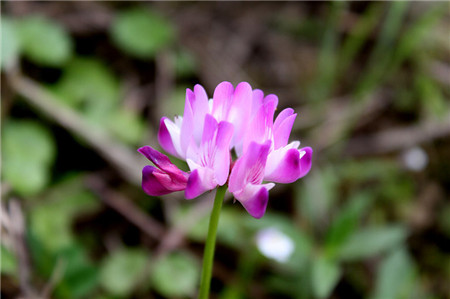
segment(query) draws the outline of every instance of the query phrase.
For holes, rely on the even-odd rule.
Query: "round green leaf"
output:
[[[14,65],[17,60],[19,56],[20,46],[20,41],[17,36],[15,25],[13,21],[7,17],[1,16],[1,43],[0,47],[1,47],[0,57],[1,69],[7,69]]]
[[[30,195],[41,191],[48,181],[49,177],[49,168],[54,159],[55,153],[55,144],[50,132],[43,126],[37,122],[29,121],[21,121],[11,120],[5,123],[3,130],[3,153],[2,160],[4,177],[16,191],[24,195]]]
[[[135,249],[125,249],[115,252],[104,260],[100,272],[100,284],[106,291],[113,295],[124,297],[131,294],[135,285],[140,278],[149,257],[147,253],[141,250]]]
[[[52,89],[57,95],[69,105],[77,109],[85,115],[95,117],[100,117],[117,105],[119,98],[119,90],[120,88],[119,81],[107,66],[99,60],[87,58],[76,58],[71,61],[65,69],[62,77]]]
[[[175,33],[173,28],[169,22],[159,15],[146,9],[140,8],[133,8],[118,15],[113,24],[112,23],[111,34],[112,38],[119,48],[133,56],[140,58],[152,58],[157,52],[171,44],[175,38]]]
[[[163,295],[171,298],[176,297],[193,295],[197,288],[197,284],[199,280],[200,270],[196,260],[191,256],[185,253],[177,252],[166,256],[155,263],[152,274],[151,279],[156,290]]]
[[[32,16],[18,21],[18,31],[22,43],[24,55],[32,61],[43,66],[58,67],[63,65],[71,56],[73,46],[71,38],[64,28],[57,23],[39,16]]]

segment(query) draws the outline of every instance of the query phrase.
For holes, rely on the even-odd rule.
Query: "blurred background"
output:
[[[140,188],[140,172],[147,161],[135,151],[142,145],[157,146],[156,134],[161,117],[183,114],[185,90],[201,83],[211,97],[217,83],[248,81],[253,87],[279,96],[279,111],[292,106],[298,114],[291,138],[315,149],[312,172],[294,184],[276,186],[270,193],[269,209],[260,221],[249,216],[240,204],[228,199],[221,214],[213,277],[211,298],[375,298],[450,298],[450,25],[449,2],[102,2],[28,2],[2,1],[1,30],[1,141],[2,145],[1,208],[1,298],[196,298],[212,195],[186,202],[180,193],[157,198],[147,196]]]

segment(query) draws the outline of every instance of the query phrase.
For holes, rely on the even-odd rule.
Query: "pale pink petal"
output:
[[[214,91],[212,113],[218,121],[225,120],[227,119],[228,110],[229,104],[230,106],[234,90],[233,86],[230,82],[226,82],[226,81],[219,84]]]
[[[274,137],[274,149],[278,149],[279,148],[287,145],[292,128],[297,114],[293,114],[285,118],[278,126],[278,122],[276,128],[274,124],[274,129],[273,133]]]
[[[264,170],[267,158],[271,143],[272,142],[268,141],[263,144],[259,144],[253,141],[249,146],[247,152],[237,160],[231,172],[229,180],[229,188],[230,192],[239,192],[249,183],[256,185],[261,183],[263,179],[264,175]]]
[[[188,92],[187,91],[186,97],[184,113],[183,115],[183,119],[180,132],[181,148],[183,154],[185,155],[186,153],[187,148],[189,145],[193,135],[194,131],[194,126],[195,122],[193,113],[190,100],[189,99],[192,95]]]
[[[158,141],[161,146],[164,150],[172,155],[177,156],[177,152],[174,146],[174,143],[167,127],[165,123],[165,120],[169,118],[166,117],[162,117],[160,121],[160,126],[158,132]]]
[[[214,179],[214,174],[212,170],[208,168],[199,168],[192,171],[189,177],[185,191],[185,199],[192,199],[197,197],[207,191],[214,189],[217,185]]]
[[[216,180],[217,184],[221,186],[225,184],[228,178],[230,163],[230,142],[233,135],[233,129],[234,131],[233,124],[223,121],[218,124],[216,141],[215,148],[215,153],[213,165]]]

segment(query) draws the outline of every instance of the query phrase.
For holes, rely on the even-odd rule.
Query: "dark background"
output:
[[[269,209],[261,220],[252,219],[239,204],[229,200],[222,211],[210,298],[449,298],[450,264],[450,138],[450,16],[447,2],[16,2],[2,2],[2,90],[2,185],[1,298],[96,298],[195,298],[211,200],[210,195],[186,202],[180,193],[152,199],[140,189],[140,171],[147,162],[135,150],[144,145],[157,146],[156,135],[160,117],[183,114],[185,89],[201,83],[211,97],[216,85],[224,80],[236,84],[244,80],[267,93],[279,96],[278,112],[292,106],[298,115],[290,138],[314,149],[312,170],[304,179],[289,185],[278,184],[270,193]],[[263,255],[258,248],[258,236],[268,228],[276,229],[294,243],[294,252],[284,263]]]

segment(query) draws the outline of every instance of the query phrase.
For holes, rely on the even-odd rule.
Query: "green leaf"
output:
[[[192,296],[196,290],[200,275],[200,269],[196,260],[189,254],[182,252],[176,252],[167,255],[155,262],[151,278],[151,280],[156,290],[163,295],[171,298],[185,296]]]
[[[116,296],[125,297],[131,294],[136,284],[139,280],[144,271],[146,265],[149,259],[148,253],[140,249],[122,249],[122,250],[114,252],[103,261],[100,271],[100,284],[109,293]]]
[[[316,298],[325,298],[329,296],[336,285],[341,275],[341,270],[337,262],[332,260],[328,259],[321,255],[314,257],[312,268],[312,278],[313,292]]]
[[[15,65],[19,57],[21,45],[20,44],[20,40],[17,35],[16,25],[11,19],[2,15],[1,18],[1,40],[0,61],[2,70],[8,69]]]
[[[60,99],[70,106],[74,108],[91,120],[98,122],[103,120],[107,120],[112,110],[118,106],[120,95],[120,88],[119,81],[116,77],[106,65],[98,60],[90,58],[76,58],[71,61],[64,70],[62,77],[51,89]]]
[[[132,111],[125,109],[117,109],[108,117],[107,125],[112,132],[119,138],[123,141],[130,144],[139,144],[142,140],[146,129],[145,123],[141,117],[137,115]]]
[[[0,246],[1,254],[1,274],[14,275],[14,277],[17,273],[17,260],[14,254],[3,246],[3,245]]]
[[[58,285],[55,291],[59,298],[82,298],[88,295],[97,287],[98,281],[98,271],[94,265],[88,259],[84,250],[75,244],[58,252],[57,259],[61,265],[64,274],[62,280]]]
[[[64,28],[57,23],[39,16],[32,16],[17,21],[20,39],[23,47],[23,52],[26,57],[32,61],[43,66],[58,67],[64,65],[72,55],[72,50],[73,46],[71,38]]]
[[[3,151],[2,160],[4,177],[18,193],[26,196],[38,193],[44,188],[49,179],[49,169],[55,157],[55,144],[51,133],[43,126],[37,122],[31,121],[8,120],[4,125],[2,138],[3,144]]]
[[[343,260],[358,260],[368,258],[374,256],[398,245],[405,241],[407,234],[407,232],[405,228],[401,226],[388,226],[386,227],[371,227],[362,229],[352,235],[342,246],[338,253],[339,258]]]
[[[329,167],[322,170],[316,169],[304,179],[303,184],[298,185],[299,189],[297,200],[298,210],[300,214],[312,224],[319,228],[328,217],[328,216],[336,199],[337,178],[334,169]]]
[[[175,40],[175,33],[171,24],[158,14],[143,8],[133,8],[119,14],[114,21],[111,28],[111,35],[113,40],[119,48],[131,55],[140,58],[150,58],[154,57],[156,53],[170,45]]]
[[[372,198],[370,193],[361,192],[350,198],[346,204],[342,208],[331,224],[325,239],[325,248],[328,254],[333,255],[355,230],[362,215],[367,210]]]
[[[176,60],[175,67],[176,73],[178,77],[185,78],[190,76],[194,74],[196,70],[197,62],[195,58],[191,53],[186,50],[181,50],[176,52],[176,57],[175,55]]]
[[[414,289],[413,287],[414,267],[411,258],[403,247],[394,250],[388,255],[385,258],[378,269],[375,289],[371,299],[410,298]]]
[[[84,189],[80,175],[72,178],[66,179],[41,196],[46,199],[38,204],[30,212],[30,219],[31,229],[33,233],[39,240],[45,248],[53,252],[72,245],[75,241],[75,237],[72,231],[72,224],[76,216],[84,213],[91,212],[100,206],[98,201],[92,193]]]

